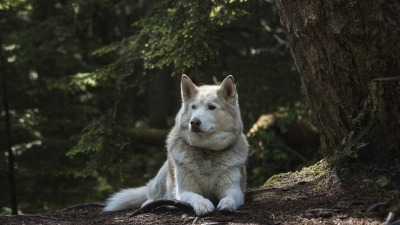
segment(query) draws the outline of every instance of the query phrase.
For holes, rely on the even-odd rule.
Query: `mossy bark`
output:
[[[389,1],[379,0],[375,1],[311,0],[298,1],[286,0],[277,0],[281,21],[286,32],[292,55],[301,76],[302,88],[312,110],[315,121],[321,133],[321,141],[323,153],[329,157],[347,150],[355,154],[370,157],[385,158],[399,153],[400,138],[400,3],[396,1]]]

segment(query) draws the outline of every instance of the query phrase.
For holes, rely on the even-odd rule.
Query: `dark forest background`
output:
[[[165,158],[164,140],[180,106],[179,84],[181,73],[187,74],[198,84],[218,84],[226,75],[233,74],[238,88],[241,110],[246,132],[252,147],[248,165],[249,186],[261,185],[270,176],[277,173],[297,169],[318,159],[319,141],[317,131],[310,121],[310,111],[306,105],[300,92],[300,78],[291,58],[274,0],[218,0],[202,1],[182,0],[178,1],[166,0],[141,1],[113,0],[5,0],[0,3],[0,73],[1,77],[0,108],[0,207],[3,214],[9,213],[14,192],[20,212],[35,212],[61,208],[77,203],[102,201],[111,193],[121,188],[141,185],[153,177]]]

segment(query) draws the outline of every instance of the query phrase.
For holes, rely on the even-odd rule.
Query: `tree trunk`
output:
[[[383,159],[398,154],[400,145],[400,1],[351,1],[309,0],[303,1],[277,0],[281,20],[289,42],[292,56],[301,75],[302,87],[314,116],[315,121],[321,133],[321,141],[323,152],[328,157],[335,155],[334,153],[356,156],[360,154],[369,158]]]
[[[6,128],[5,126],[6,131],[5,132],[6,136],[5,141],[6,141],[5,145],[7,150],[8,168],[8,175],[10,191],[11,214],[17,216],[18,212],[17,191],[15,173],[15,158],[13,153],[12,148],[13,143],[12,138],[11,119],[9,105],[9,101],[7,89],[7,72],[5,67],[5,63],[2,46],[2,39],[0,36],[0,65],[1,87],[2,91],[1,94],[1,100],[5,116],[5,122]]]
[[[146,87],[148,116],[148,122],[149,127],[154,128],[168,128],[167,119],[172,110],[176,108],[175,105],[177,101],[170,101],[175,98],[174,94],[177,90],[174,84],[175,78],[171,77],[171,73],[170,69],[166,69],[160,70],[155,70],[149,71],[149,76],[151,77]],[[172,112],[175,113],[175,111]]]

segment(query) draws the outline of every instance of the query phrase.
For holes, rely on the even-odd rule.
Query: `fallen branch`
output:
[[[170,131],[166,129],[146,128],[118,128],[118,131],[129,136],[130,136],[137,141],[141,143],[154,145],[155,144],[159,144],[164,145],[165,141],[166,138],[169,132]]]
[[[133,217],[142,214],[147,213],[157,208],[164,206],[171,206],[176,207],[186,212],[193,212],[193,207],[189,204],[185,202],[177,200],[173,200],[164,199],[160,200],[157,200],[145,205],[136,211],[129,215],[129,217]]]

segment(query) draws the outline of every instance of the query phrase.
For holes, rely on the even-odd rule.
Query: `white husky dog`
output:
[[[116,193],[108,199],[104,211],[116,211],[131,208],[137,208],[158,199],[177,199],[188,203],[193,207],[196,214],[200,216],[213,212],[216,204],[218,210],[233,211],[239,208],[244,202],[244,193],[246,186],[245,164],[248,154],[248,144],[243,131],[243,126],[239,110],[237,90],[232,75],[226,77],[220,85],[212,85],[196,86],[187,75],[182,75],[181,85],[182,106],[176,117],[175,125],[169,134],[167,140],[168,159],[163,165],[156,176],[143,187],[126,189]]]

